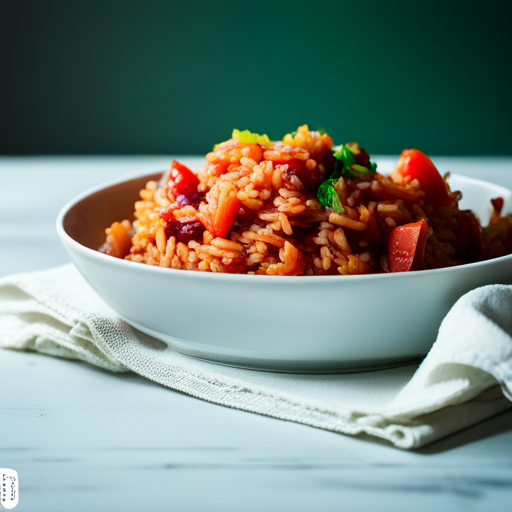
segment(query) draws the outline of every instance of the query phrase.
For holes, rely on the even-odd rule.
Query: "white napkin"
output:
[[[442,323],[437,341],[419,368],[415,365],[380,371],[335,375],[309,375],[262,372],[227,367],[194,359],[171,350],[165,344],[138,331],[121,320],[94,292],[72,265],[40,272],[20,274],[0,279],[0,347],[22,350],[31,350],[55,356],[83,360],[114,372],[133,371],[160,384],[211,402],[341,433],[354,435],[364,433],[384,439],[403,449],[417,448],[488,418],[512,407],[512,287],[500,285],[482,287],[467,294],[459,300]]]

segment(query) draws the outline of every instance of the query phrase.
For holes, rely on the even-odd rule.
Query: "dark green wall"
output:
[[[336,141],[358,140],[372,153],[398,153],[403,147],[417,147],[433,154],[512,154],[512,55],[512,1],[349,1],[172,1],[44,1],[2,0],[0,4],[1,71],[0,154],[106,153],[202,153],[229,136],[234,127],[267,133],[274,139],[304,123],[332,134]]]

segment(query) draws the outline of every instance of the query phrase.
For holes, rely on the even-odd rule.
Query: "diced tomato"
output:
[[[171,166],[168,183],[168,196],[170,201],[175,201],[178,196],[182,195],[188,197],[195,193],[200,182],[198,178],[189,168],[173,159]]]
[[[392,231],[388,243],[388,251],[389,267],[391,272],[405,272],[411,270],[423,268],[423,263],[428,227],[427,222],[423,219],[417,222],[395,227]]]
[[[406,184],[415,179],[419,181],[421,189],[425,192],[425,198],[428,203],[439,205],[445,205],[451,201],[445,181],[433,163],[427,155],[417,149],[403,150],[394,172],[394,179],[398,178]]]

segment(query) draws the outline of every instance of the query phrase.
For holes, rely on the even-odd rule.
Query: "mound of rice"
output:
[[[428,223],[425,251],[419,268],[429,269],[463,264],[485,257],[496,257],[509,250],[503,242],[510,234],[510,221],[503,222],[498,210],[494,216],[494,230],[486,235],[489,240],[487,253],[478,248],[480,225],[472,212],[459,210],[460,192],[451,192],[447,183],[449,202],[442,206],[428,204],[418,179],[405,184],[395,175],[388,177],[375,172],[362,172],[338,177],[333,186],[341,207],[336,211],[321,204],[318,198],[319,186],[332,175],[336,162],[333,152],[333,141],[328,135],[309,130],[306,124],[279,141],[270,141],[268,137],[235,130],[231,139],[218,145],[207,155],[204,170],[198,174],[199,184],[191,194],[179,195],[171,188],[172,172],[165,174],[160,182],[150,181],[140,193],[141,200],[136,203],[133,225],[127,219],[106,229],[107,239],[100,251],[136,262],[178,269],[218,272],[275,275],[347,275],[389,272],[388,241],[394,227],[423,220]],[[371,167],[368,154],[356,143],[346,144],[355,158],[355,168]]]

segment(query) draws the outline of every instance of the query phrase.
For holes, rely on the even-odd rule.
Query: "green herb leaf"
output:
[[[317,193],[317,197],[320,203],[325,206],[330,206],[332,199],[332,180],[328,179],[321,184],[319,188]]]
[[[291,131],[291,136],[294,137],[297,135],[297,131],[293,131],[292,133]]]
[[[351,166],[355,163],[355,159],[352,153],[349,148],[345,145],[341,145],[333,148],[333,155],[338,161],[342,162],[346,170],[350,169]]]
[[[377,164],[371,160],[370,159],[367,166],[369,170],[369,171],[375,174],[377,169]]]
[[[331,178],[322,183],[318,190],[317,197],[320,203],[324,206],[329,208],[338,213],[342,213],[344,209],[341,203],[337,192],[334,186],[337,180]]]
[[[353,164],[355,165],[352,165],[351,170],[353,172],[361,174],[366,174],[371,171],[365,167],[360,165]]]
[[[341,145],[333,148],[333,155],[337,160],[333,174],[331,175],[331,179],[337,179],[341,176],[350,177],[351,173],[351,168],[355,163],[355,158],[351,151],[347,145]]]
[[[333,187],[332,186],[333,191],[332,195],[331,208],[334,211],[338,213],[343,213],[344,209],[339,198],[339,196],[335,188]]]
[[[335,170],[331,176],[331,178],[338,178],[342,176],[349,178],[353,176],[356,177],[361,174],[365,174],[369,172],[375,174],[377,168],[377,164],[369,159],[368,165],[364,167],[356,164],[355,157],[347,145],[341,145],[332,148],[333,155],[337,160]]]
[[[350,169],[355,163],[355,158],[349,148],[345,145],[343,145],[342,148],[341,155],[341,159],[343,162],[346,169]]]

